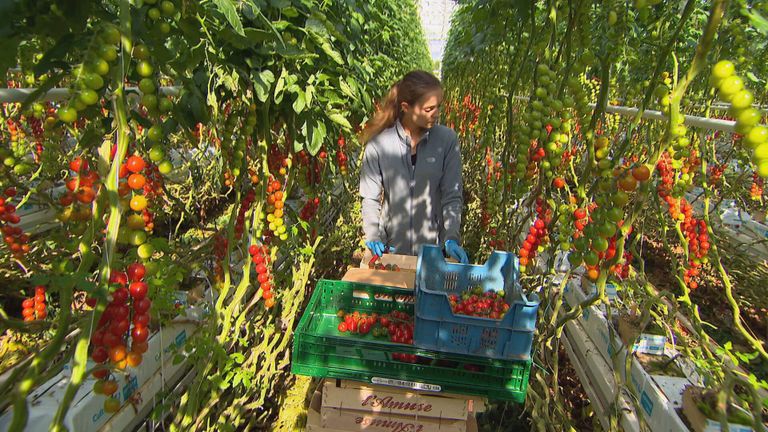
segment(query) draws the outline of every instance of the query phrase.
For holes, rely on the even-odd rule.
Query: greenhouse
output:
[[[498,431],[765,432],[768,428],[768,197],[768,1],[760,0],[375,0],[11,0],[0,7],[0,128],[0,431],[61,431],[494,432]]]

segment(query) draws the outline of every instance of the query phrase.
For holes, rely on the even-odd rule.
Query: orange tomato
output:
[[[116,392],[118,388],[118,383],[114,380],[110,380],[106,381],[103,381],[102,390],[102,394],[108,395],[112,395]]]
[[[645,165],[641,165],[633,169],[632,175],[637,181],[642,182],[647,181],[650,177],[650,169]]]
[[[593,281],[597,280],[599,276],[599,272],[598,270],[593,268],[594,269],[589,269],[587,273],[588,278],[592,280]]]
[[[96,194],[92,187],[87,186],[83,186],[78,190],[76,194],[77,200],[84,204],[90,203],[94,201]]]
[[[142,360],[142,354],[137,352],[132,351],[127,354],[127,360],[128,366],[135,367],[141,364]]]
[[[126,347],[121,344],[111,347],[109,351],[110,361],[117,363],[125,359],[127,354]]]
[[[146,183],[146,179],[142,174],[134,173],[129,176],[128,180],[128,184],[130,188],[135,190],[143,188]]]

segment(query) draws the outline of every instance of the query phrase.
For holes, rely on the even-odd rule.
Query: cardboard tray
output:
[[[468,419],[463,421],[443,422],[443,423],[421,419],[417,422],[414,416],[393,416],[385,417],[373,415],[366,415],[362,412],[357,412],[353,410],[337,410],[323,413],[322,402],[323,396],[320,388],[313,395],[307,414],[306,432],[338,432],[359,431],[374,432],[378,431],[385,432],[399,431],[404,432],[426,431],[439,432],[459,431],[464,432],[478,432],[475,415],[470,415]],[[384,418],[388,418],[396,423],[384,423]],[[323,414],[330,420],[324,420]],[[377,419],[381,422],[373,424]],[[387,426],[376,426],[379,424]],[[365,421],[366,425],[362,426]]]
[[[411,416],[430,417],[444,419],[466,420],[471,413],[484,411],[484,403],[481,398],[463,395],[441,394],[436,394],[432,392],[423,392],[387,386],[373,385],[354,381],[328,379],[324,381],[322,408],[349,409],[371,413],[393,414]]]

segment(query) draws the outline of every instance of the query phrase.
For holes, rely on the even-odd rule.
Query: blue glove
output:
[[[445,250],[448,255],[463,264],[468,264],[468,257],[466,253],[462,247],[454,240],[447,240],[445,243]]]
[[[368,241],[367,243],[366,241],[366,246],[371,250],[372,254],[380,257],[384,255],[385,249],[385,245],[380,241]]]

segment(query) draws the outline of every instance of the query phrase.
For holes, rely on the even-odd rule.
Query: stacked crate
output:
[[[373,432],[411,431],[430,432],[477,432],[475,413],[484,411],[484,405],[481,399],[466,396],[413,391],[394,387],[370,385],[353,381],[330,379],[326,379],[313,397],[308,414],[306,431],[312,432],[360,431]]]
[[[380,261],[389,271],[373,268],[367,256],[359,268],[350,270],[341,281],[319,280],[295,333],[292,357],[292,373],[325,378],[321,390],[316,393],[308,414],[307,431],[465,432],[477,430],[474,414],[482,409],[484,398],[522,403],[525,398],[531,366],[530,352],[539,298],[526,298],[518,283],[518,262],[514,255],[504,252],[494,252],[485,265],[466,265],[444,261],[441,249],[424,246],[419,258],[386,255]],[[339,315],[340,311],[382,316],[397,311],[414,317],[414,344],[395,343],[372,335],[339,333]],[[502,320],[452,314],[447,296],[481,285],[486,290],[505,290],[509,312]]]

